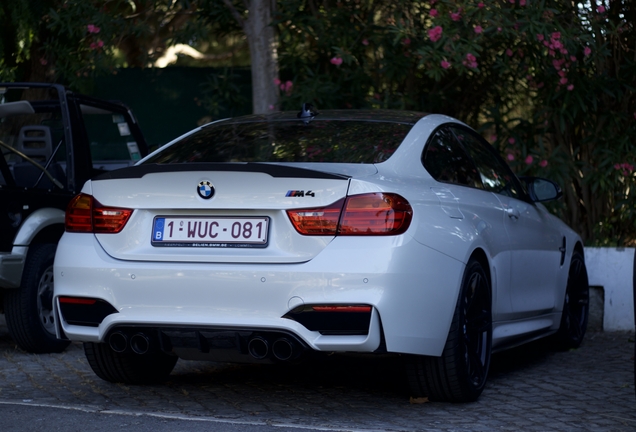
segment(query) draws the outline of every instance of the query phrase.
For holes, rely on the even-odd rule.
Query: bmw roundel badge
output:
[[[200,181],[197,187],[197,192],[200,197],[204,199],[209,199],[213,197],[215,192],[215,190],[210,181]]]

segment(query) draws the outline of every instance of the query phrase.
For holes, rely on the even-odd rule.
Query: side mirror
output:
[[[552,181],[546,179],[534,177],[522,177],[521,179],[525,185],[528,193],[533,202],[539,202],[555,200],[561,197],[563,193],[559,185]]]

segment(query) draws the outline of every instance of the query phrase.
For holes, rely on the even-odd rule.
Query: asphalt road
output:
[[[235,365],[205,362],[179,361],[168,381],[160,385],[130,386],[105,382],[96,377],[86,362],[81,344],[73,344],[62,354],[34,355],[19,351],[9,337],[2,317],[0,321],[0,431],[229,431],[269,432],[324,431],[568,431],[636,431],[636,404],[633,369],[634,333],[589,333],[580,349],[562,352],[552,350],[544,343],[534,343],[494,356],[489,384],[479,400],[472,404],[410,403],[400,359],[357,356],[332,356],[292,365]]]

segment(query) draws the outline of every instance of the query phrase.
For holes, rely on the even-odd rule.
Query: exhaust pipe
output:
[[[128,338],[125,333],[119,332],[115,332],[110,335],[108,341],[109,345],[112,350],[118,353],[123,353],[126,349],[128,345]]]
[[[267,355],[269,351],[269,344],[267,340],[260,336],[258,336],[251,339],[248,344],[248,351],[251,356],[257,359],[264,359]]]
[[[272,351],[276,359],[282,361],[286,361],[291,359],[294,355],[296,350],[293,342],[286,338],[279,338],[273,343],[272,347]]]
[[[133,352],[140,355],[147,353],[150,347],[151,342],[149,337],[148,337],[142,333],[137,333],[131,337],[130,341],[130,345]]]

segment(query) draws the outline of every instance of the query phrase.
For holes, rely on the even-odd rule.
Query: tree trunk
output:
[[[275,5],[275,0],[252,0],[246,3],[248,7],[248,15],[245,20],[234,7],[230,0],[223,0],[243,29],[247,37],[251,59],[253,114],[265,114],[278,109],[278,101],[279,91],[274,82],[278,77],[277,39],[274,27],[270,25]]]

